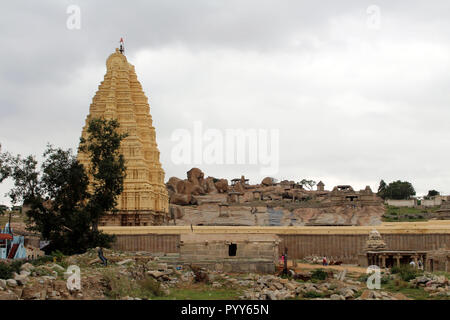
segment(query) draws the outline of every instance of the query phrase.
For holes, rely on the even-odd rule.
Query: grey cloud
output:
[[[0,38],[2,42],[0,65],[0,140],[5,149],[16,153],[40,155],[47,142],[75,149],[92,98],[105,72],[105,60],[117,45],[120,37],[124,37],[129,61],[135,65],[138,76],[149,98],[166,177],[184,175],[191,165],[174,165],[170,158],[172,132],[178,128],[192,128],[193,121],[201,120],[206,128],[278,128],[280,132],[280,178],[300,179],[306,177],[321,179],[330,187],[330,183],[354,183],[362,189],[367,183],[376,189],[379,179],[409,179],[422,194],[432,187],[450,194],[449,175],[445,169],[449,159],[449,96],[450,40],[448,16],[450,5],[447,1],[436,1],[431,5],[424,1],[280,1],[119,1],[18,1],[1,3]],[[202,165],[206,175],[233,178],[244,173],[255,182],[260,181],[259,167]],[[81,7],[81,30],[66,29],[66,7],[72,3]],[[375,31],[366,28],[366,8],[373,3],[381,8],[381,30]],[[8,184],[2,184],[0,194],[7,192]]]

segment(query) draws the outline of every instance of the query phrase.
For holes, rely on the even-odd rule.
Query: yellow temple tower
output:
[[[160,153],[157,146],[155,129],[152,124],[148,100],[137,78],[134,66],[129,63],[123,53],[123,44],[121,39],[121,47],[109,56],[106,62],[107,71],[92,101],[85,125],[82,131],[82,137],[88,140],[87,129],[88,120],[94,118],[117,119],[120,125],[120,132],[128,132],[128,137],[123,140],[120,151],[124,156],[126,168],[126,177],[124,181],[124,189],[118,200],[117,213],[107,215],[100,221],[100,225],[137,226],[154,225],[161,225],[168,211],[168,194],[164,181],[164,171],[159,160]],[[78,158],[85,167],[89,168],[89,160],[85,154],[79,153]]]

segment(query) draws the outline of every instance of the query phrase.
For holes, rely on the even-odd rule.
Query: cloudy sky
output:
[[[359,189],[369,185],[375,190],[381,178],[389,182],[398,179],[411,181],[420,195],[432,188],[450,194],[450,174],[447,166],[450,159],[450,19],[450,2],[444,1],[381,1],[269,1],[265,0],[117,1],[27,1],[1,1],[0,37],[2,44],[0,54],[0,140],[2,151],[40,156],[48,142],[61,147],[75,149],[92,99],[106,71],[105,61],[118,45],[119,38],[124,37],[128,61],[136,66],[137,75],[149,99],[166,179],[172,176],[183,177],[192,166],[200,167],[207,175],[231,179],[245,174],[255,184],[263,178],[260,164],[175,164],[171,153],[177,144],[171,137],[182,128],[193,133],[195,121],[201,123],[203,130],[214,129],[225,134],[227,129],[279,130],[279,169],[273,177],[298,181],[304,178],[324,181],[328,189],[338,184],[350,184]],[[80,28],[67,28],[74,25],[72,4],[80,9]],[[9,181],[0,185],[0,202],[8,202],[3,195],[12,186]]]

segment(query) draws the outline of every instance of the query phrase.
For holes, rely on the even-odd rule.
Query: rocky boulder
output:
[[[179,205],[187,205],[191,204],[192,196],[189,194],[173,193],[175,194],[172,194],[169,200],[171,201],[168,201],[172,204]]]
[[[204,189],[206,193],[210,194],[214,194],[218,193],[218,191],[215,185],[215,183],[214,181],[218,179],[216,179],[212,177],[209,177],[205,179],[204,184]]]
[[[265,178],[261,181],[261,185],[266,186],[272,186],[274,183],[274,179],[271,177],[267,177]]]
[[[216,188],[219,193],[224,193],[228,191],[228,180],[226,179],[220,179],[214,183]]]
[[[188,181],[192,183],[197,186],[203,186],[204,174],[200,169],[196,168],[193,168],[187,172],[187,175]]]

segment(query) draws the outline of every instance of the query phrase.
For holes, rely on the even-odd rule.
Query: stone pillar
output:
[[[425,269],[426,271],[431,272],[432,272],[431,263],[431,259],[426,258]]]
[[[381,258],[381,266],[379,267],[383,268],[386,268],[386,255],[382,255]]]
[[[414,255],[410,257],[413,258],[415,265],[416,268],[418,268],[418,255]]]
[[[393,257],[396,259],[396,263],[397,267],[400,267],[400,260],[402,256],[401,255],[397,255]]]

